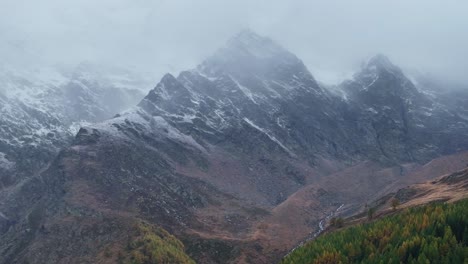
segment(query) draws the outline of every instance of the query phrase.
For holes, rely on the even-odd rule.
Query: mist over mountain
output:
[[[143,232],[163,241],[170,232],[186,246],[178,254],[202,263],[242,262],[245,257],[252,263],[265,263],[278,260],[291,248],[322,230],[323,218],[332,212],[350,215],[359,211],[363,204],[405,185],[463,168],[468,160],[468,116],[463,104],[457,106],[454,101],[465,100],[450,92],[438,97],[432,86],[427,88],[421,82],[415,85],[398,66],[381,53],[372,57],[351,78],[331,89],[319,84],[301,60],[279,44],[250,30],[243,30],[232,37],[219,49],[197,66],[176,76],[168,73],[144,97],[139,86],[146,80],[125,70],[103,70],[84,63],[70,72],[42,71],[32,74],[4,71],[5,90],[2,94],[1,144],[1,242],[0,251],[5,263],[31,261],[37,263],[71,261],[135,261],[134,251],[142,254],[141,258],[151,260],[152,253],[139,249],[141,230],[164,230]],[[158,257],[170,259],[173,251],[169,250]],[[444,159],[450,161],[451,166],[438,166]]]
[[[49,1],[40,4],[19,1],[29,6],[27,11],[15,2],[0,3],[0,35],[5,38],[0,44],[0,263],[275,263],[284,258],[307,261],[307,250],[316,247],[304,247],[294,254],[289,254],[306,242],[339,228],[374,220],[373,215],[397,214],[395,199],[406,208],[437,202],[452,202],[468,198],[465,184],[468,161],[468,85],[464,72],[465,36],[458,33],[468,24],[458,16],[463,5],[426,3],[427,12],[414,11],[411,18],[404,17],[403,2],[378,5],[370,1],[355,3],[304,3],[277,4],[264,1],[219,4],[208,1],[184,4],[164,2],[74,2],[66,4]],[[464,224],[453,224],[449,218],[444,227],[444,240],[459,244],[450,257],[462,260]],[[325,251],[319,258],[348,257],[344,250],[368,243],[355,241],[356,245],[336,244],[341,254]],[[406,218],[424,217],[422,209],[404,213]],[[393,244],[387,258],[404,251]],[[388,21],[392,14],[402,14],[402,22]],[[409,245],[409,235],[397,237]],[[437,226],[431,234],[435,236],[441,233]],[[336,246],[328,243],[327,251]],[[361,259],[375,258],[364,254]]]
[[[382,52],[402,68],[441,76],[446,79],[468,82],[465,74],[468,40],[464,33],[468,30],[468,22],[463,18],[468,4],[452,0],[443,3],[436,1],[395,1],[380,4],[370,0],[361,0],[357,2],[327,1],[306,1],[296,0],[286,3],[272,3],[266,0],[250,1],[246,0],[222,2],[207,0],[196,2],[106,0],[98,2],[89,0],[65,2],[49,0],[39,2],[28,0],[15,1],[6,0],[0,3],[0,59],[21,65],[77,64],[84,61],[113,66],[131,66],[153,73],[157,81],[167,72],[175,74],[186,69],[193,68],[231,37],[243,28],[250,28],[281,43],[289,50],[299,56],[320,81],[333,84],[343,80],[355,71],[365,59]]]

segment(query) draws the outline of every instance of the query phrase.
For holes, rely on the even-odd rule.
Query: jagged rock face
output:
[[[418,90],[412,82],[404,75],[402,71],[381,54],[370,60],[359,73],[355,75],[353,80],[345,82],[341,85],[349,100],[359,106],[365,122],[371,125],[376,143],[383,158],[394,162],[409,161],[423,161],[428,160],[438,155],[466,149],[466,142],[467,125],[466,120],[459,118],[457,113],[450,110],[450,106],[441,104],[422,91]]]
[[[167,74],[158,85],[139,105],[151,115],[162,116],[175,127],[199,139],[219,145],[229,130],[248,124],[269,135],[274,142],[289,155],[307,157],[313,164],[315,157],[337,158],[344,160],[360,160],[369,158],[392,163],[407,161],[426,161],[442,153],[446,154],[466,147],[466,120],[418,90],[397,66],[381,55],[375,57],[350,81],[345,82],[341,86],[347,96],[344,100],[319,87],[301,61],[270,40],[257,36],[250,32],[243,32],[228,42],[227,46],[216,53],[194,70],[182,73],[176,78]],[[456,144],[463,145],[459,149]]]
[[[356,162],[370,159],[389,164],[399,164],[405,162],[423,162],[442,154],[452,153],[461,149],[466,149],[466,122],[416,88],[400,69],[383,56],[376,56],[350,81],[344,82],[341,87],[348,97],[341,98],[320,87],[299,59],[270,40],[248,31],[235,36],[221,49],[194,70],[182,72],[179,76],[166,75],[156,87],[142,100],[136,109],[95,128],[151,146],[166,154],[176,167],[204,163],[208,168],[219,155],[242,157],[235,166],[251,168],[253,164],[262,164],[259,172],[244,172],[235,179],[241,182],[246,181],[261,195],[264,203],[271,204],[279,203],[300,186],[313,180],[301,165],[318,166],[321,159],[336,160],[340,162]],[[236,188],[234,179],[232,185],[222,191],[248,199],[257,199],[245,194],[241,187]],[[208,169],[208,181],[222,188],[223,184],[218,182]],[[281,177],[282,170],[297,171],[291,177]]]
[[[225,137],[236,130],[248,126],[271,139],[269,143],[275,145],[286,154],[290,156],[308,156],[311,161],[319,154],[333,156],[350,154],[340,147],[343,140],[347,140],[347,132],[335,120],[347,122],[344,118],[346,111],[351,111],[347,105],[319,86],[301,61],[296,57],[269,39],[260,37],[250,32],[243,32],[229,41],[227,45],[204,62],[194,70],[183,72],[176,78],[167,74],[139,105],[146,112],[154,116],[161,116],[178,129],[199,139],[216,145],[231,144]],[[229,139],[233,141],[237,141],[242,144],[243,139]],[[357,129],[351,125],[352,130]]]
[[[412,76],[418,89],[423,90],[426,95],[437,104],[446,108],[453,114],[464,120],[468,120],[468,85],[452,81],[445,81],[430,75],[426,75],[416,74]]]

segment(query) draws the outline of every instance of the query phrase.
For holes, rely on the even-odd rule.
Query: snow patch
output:
[[[200,145],[190,136],[184,134],[170,124],[161,116],[150,116],[136,106],[135,108],[123,113],[119,116],[101,123],[96,124],[89,128],[95,128],[117,138],[129,138],[117,128],[116,125],[121,125],[128,124],[128,122],[137,124],[143,126],[146,133],[153,133],[159,136],[168,138],[194,147],[206,153],[206,149]],[[177,115],[173,116],[179,117],[188,122],[193,122],[190,120],[196,116],[186,115],[181,116]]]
[[[257,103],[254,98],[254,96],[250,90],[246,87],[242,85],[235,79],[231,76],[230,77],[235,83],[244,94],[245,95],[253,102],[256,104],[258,104]]]
[[[279,117],[276,118],[276,123],[280,128],[285,129],[286,129],[286,122],[283,118]]]
[[[154,130],[159,131],[166,135],[168,138],[187,144],[195,147],[202,151],[206,152],[206,149],[200,145],[190,136],[186,135],[182,133],[176,128],[170,125],[163,117],[159,116],[154,116],[150,123],[151,126]]]
[[[219,79],[218,77],[213,77],[209,76],[204,73],[203,72],[203,67],[204,69],[203,65],[198,66],[200,67],[200,71],[193,70],[193,72],[212,82],[213,82]]]
[[[69,126],[67,131],[74,136],[76,135],[81,127],[89,126],[92,124],[86,121],[78,121],[76,122],[71,122],[73,123]]]
[[[0,213],[0,218],[2,218],[6,220],[10,220],[1,212]]]
[[[2,168],[8,170],[12,169],[15,165],[15,162],[10,161],[6,158],[6,154],[1,152],[0,153],[0,168]]]
[[[281,95],[273,88],[271,86],[266,80],[263,80],[258,77],[256,77],[260,79],[264,86],[272,95],[273,98],[281,98]],[[285,89],[281,84],[275,81],[272,82],[279,86]]]
[[[367,109],[367,111],[373,113],[373,114],[377,114],[379,112],[375,110],[375,109],[371,107]]]
[[[378,76],[375,76],[374,80],[369,84],[365,86],[362,87],[361,90],[366,91],[367,91],[369,87],[373,85],[379,78]]]
[[[277,139],[267,131],[264,129],[258,126],[252,121],[249,119],[245,117],[242,119],[249,124],[249,125],[263,133],[269,137],[270,139],[271,140],[276,143],[291,156],[295,156],[296,155],[285,146]]]

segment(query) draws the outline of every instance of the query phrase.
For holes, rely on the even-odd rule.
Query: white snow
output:
[[[8,170],[14,167],[15,166],[15,162],[12,162],[7,159],[5,153],[0,152],[0,168],[6,169]]]
[[[6,220],[10,220],[1,212],[0,213],[0,217]]]
[[[270,84],[266,81],[265,80],[261,80],[260,77],[258,77],[262,82],[265,88],[266,86],[267,90],[271,92],[272,96],[272,97],[277,98],[281,98],[281,96],[276,90],[272,88]],[[283,84],[278,83],[274,81],[272,82],[275,83],[275,84],[280,86],[284,88],[282,85]]]
[[[432,116],[432,111],[433,113],[434,109],[430,107],[422,107],[423,109],[423,115],[430,117]]]
[[[202,72],[204,71],[203,66],[204,65],[199,65],[200,69],[199,71],[195,70],[193,70],[194,73],[199,75],[212,82],[216,81],[217,79],[218,81],[218,77],[213,77],[209,76]]]
[[[174,127],[169,124],[163,117],[159,116],[154,116],[153,119],[150,124],[151,124],[152,129],[157,131],[159,132],[163,132],[169,138],[180,142],[188,144],[195,147],[199,149],[199,150],[206,151],[205,148],[200,145],[190,136],[184,134]]]
[[[277,125],[282,128],[284,129],[286,128],[285,124],[285,120],[280,117],[277,117],[276,120]]]
[[[246,87],[239,83],[236,79],[231,76],[230,77],[235,83],[243,93],[245,95],[253,102],[256,104],[258,103],[255,101],[253,93]]]
[[[157,87],[156,88],[158,92],[158,96],[159,95],[165,100],[169,100],[171,97],[168,92],[166,88],[164,83],[159,83]]]
[[[254,122],[249,119],[245,117],[242,119],[246,122],[251,126],[268,136],[270,139],[271,140],[276,143],[284,150],[289,154],[292,156],[294,156],[296,155],[285,146],[277,139],[267,131],[264,129],[255,124]]]
[[[72,123],[68,128],[68,132],[72,135],[76,135],[81,127],[89,126],[92,124],[86,121],[82,120],[83,121],[78,121],[72,122]]]
[[[117,138],[128,139],[128,137],[117,129],[114,124],[124,124],[128,121],[140,125],[144,127],[144,133],[150,133],[163,138],[168,138],[194,147],[204,152],[206,152],[205,148],[197,143],[191,136],[184,134],[170,124],[161,116],[150,116],[138,107],[135,107],[123,113],[118,117],[93,125],[88,128],[95,128],[112,136]],[[175,115],[173,116],[181,117],[190,122],[195,116],[188,115],[180,116]]]
[[[375,77],[371,83],[367,85],[362,87],[361,90],[365,90],[364,91],[368,90],[368,88],[374,84],[379,78],[380,77],[376,76]]]

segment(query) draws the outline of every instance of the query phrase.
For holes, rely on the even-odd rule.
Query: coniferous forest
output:
[[[380,219],[374,222],[351,227],[320,237],[299,248],[283,259],[282,263],[306,264],[333,263],[468,263],[468,199],[451,204],[438,203],[405,210],[401,213]]]

